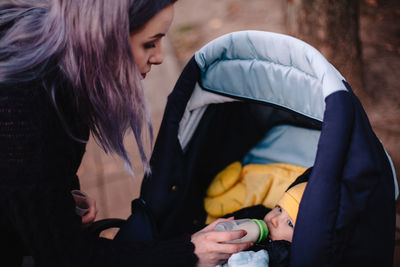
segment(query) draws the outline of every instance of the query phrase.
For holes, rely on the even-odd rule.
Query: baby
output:
[[[303,182],[296,185],[286,191],[282,197],[278,202],[276,207],[266,214],[264,218],[269,230],[269,236],[271,240],[285,240],[292,243],[293,234],[300,202],[305,189],[307,183]]]
[[[307,182],[301,182],[288,189],[278,202],[275,208],[271,210],[264,216],[268,209],[260,205],[244,209],[232,214],[236,219],[247,218],[263,218],[269,229],[269,234],[267,239],[253,246],[249,251],[245,251],[234,254],[229,258],[228,263],[224,264],[223,267],[270,266],[289,266],[290,252],[290,247],[292,240],[299,207]]]

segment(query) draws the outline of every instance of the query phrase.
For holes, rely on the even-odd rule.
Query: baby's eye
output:
[[[293,224],[289,219],[288,224],[291,228],[294,228]]]
[[[277,207],[279,208],[279,212],[282,213],[282,208],[281,207]]]
[[[146,48],[147,49],[156,47],[156,46],[155,42],[149,42],[144,44],[144,48]]]

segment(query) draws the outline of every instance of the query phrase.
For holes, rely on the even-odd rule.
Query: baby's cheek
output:
[[[279,235],[278,231],[274,228],[270,227],[269,230],[269,234],[268,234],[270,239],[274,241],[277,240],[278,240]]]
[[[293,227],[288,237],[287,241],[292,242],[293,236],[293,232],[294,234]]]
[[[269,233],[270,239],[274,241],[279,240],[285,240],[291,242],[292,242],[293,232],[293,228],[285,227],[279,226],[281,227],[275,228],[271,227],[269,230]]]

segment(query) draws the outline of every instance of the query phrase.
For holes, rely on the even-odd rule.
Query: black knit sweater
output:
[[[88,235],[82,228],[80,217],[74,213],[75,204],[69,190],[79,185],[76,173],[85,150],[85,144],[73,140],[66,132],[50,100],[49,96],[39,82],[31,82],[26,84],[10,85],[0,85],[0,228],[2,232],[0,243],[0,266],[19,266],[21,255],[25,253],[33,256],[38,266],[86,266],[193,266],[197,259],[193,252],[194,247],[187,235],[174,240],[160,241],[149,244],[127,244]],[[56,99],[65,120],[74,136],[86,140],[89,135],[89,129],[80,119],[72,104],[72,98],[68,97],[64,88]]]

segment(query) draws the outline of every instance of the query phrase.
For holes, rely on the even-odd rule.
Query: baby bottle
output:
[[[237,220],[220,222],[215,226],[214,230],[217,231],[245,230],[247,233],[244,237],[234,240],[225,243],[239,243],[248,242],[259,243],[267,237],[269,231],[266,224],[263,220],[253,219],[241,219]]]

